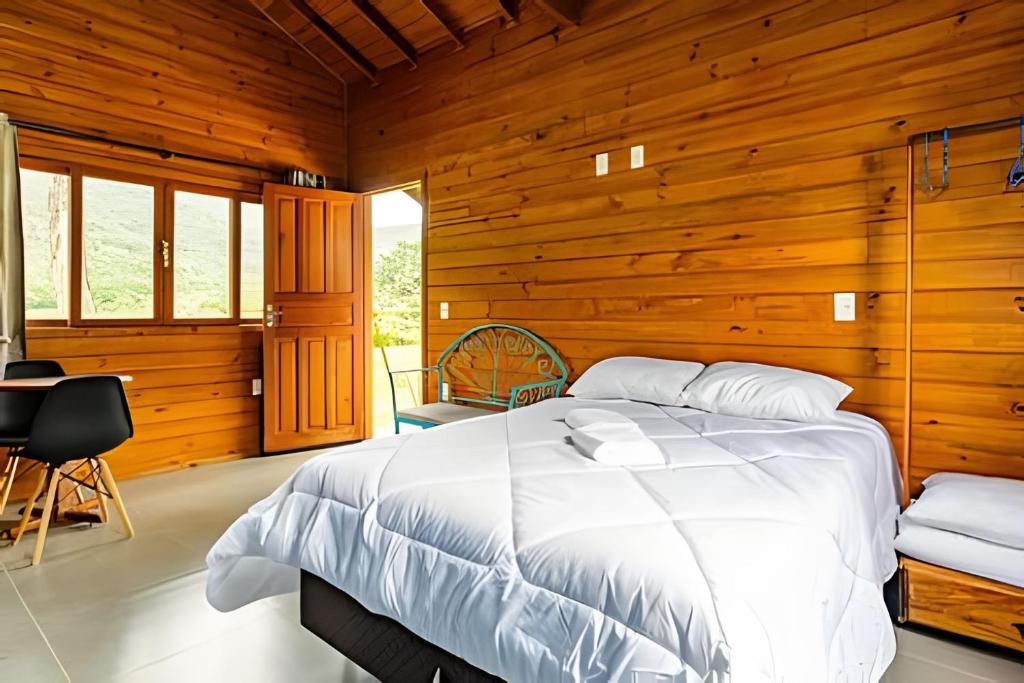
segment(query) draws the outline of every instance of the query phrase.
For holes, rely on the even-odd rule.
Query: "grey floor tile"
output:
[[[88,607],[66,612],[49,606],[41,613],[29,604],[59,659],[75,681],[109,679],[237,630],[266,614],[281,614],[270,605],[255,603],[229,613],[220,613],[208,605],[205,598],[205,572],[168,580]]]
[[[114,679],[119,683],[176,683],[183,681],[201,683],[239,680],[270,683],[300,681],[304,683],[372,683],[376,680],[317,638],[312,637],[299,626],[274,610],[230,632]]]
[[[897,629],[898,649],[897,657],[883,678],[882,683],[1021,683],[1024,679],[1024,665],[975,649],[942,639],[935,638],[904,629]]]
[[[0,565],[0,671],[2,675],[0,679],[14,681],[30,681],[34,683],[64,683],[68,680],[46,642],[19,598],[14,586]]]

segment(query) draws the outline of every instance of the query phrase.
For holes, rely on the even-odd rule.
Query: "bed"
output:
[[[228,611],[260,598],[298,589],[302,569],[304,588],[331,589],[475,669],[508,681],[878,681],[895,654],[895,639],[881,587],[897,568],[893,544],[901,485],[885,429],[869,418],[841,411],[822,424],[743,418],[632,401],[559,398],[505,413],[341,448],[309,460],[273,494],[238,519],[209,552],[208,601]],[[665,464],[630,468],[596,463],[580,456],[567,437],[566,413],[577,407],[598,407],[631,417],[664,452]]]

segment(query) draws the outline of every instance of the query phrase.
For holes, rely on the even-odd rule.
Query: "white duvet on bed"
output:
[[[413,434],[363,442],[311,459],[274,493],[237,520],[209,552],[208,599],[222,611],[298,587],[298,567],[325,578],[375,612],[394,618],[422,637],[509,681],[785,681],[790,682],[877,681],[895,654],[895,639],[879,587],[897,568],[893,547],[899,483],[889,440],[883,429],[869,418],[841,412],[830,426],[744,419],[640,403],[565,398]],[[664,450],[668,465],[628,468],[599,464],[581,455],[569,441],[564,414],[578,407],[600,407],[630,416]]]

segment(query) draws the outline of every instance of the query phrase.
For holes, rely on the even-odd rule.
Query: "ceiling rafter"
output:
[[[350,43],[318,13],[303,0],[286,0],[287,4],[306,19],[310,24],[327,42],[347,59],[361,72],[375,84],[377,84],[377,68],[361,52]]]
[[[433,17],[436,21],[445,31],[450,38],[455,43],[457,51],[463,49],[465,45],[461,30],[450,20],[445,18],[445,12],[432,0],[420,0],[420,3],[429,15]]]
[[[313,59],[331,75],[342,83],[348,84],[344,77],[328,64],[318,55],[289,31],[257,0],[250,0],[251,4],[270,22]]]
[[[583,4],[583,0],[536,0],[537,4],[544,10],[555,18],[560,21],[577,25],[581,23]]]
[[[373,5],[367,0],[351,0],[352,4],[361,15],[390,41],[393,45],[414,68],[418,63],[417,50],[385,16]]]

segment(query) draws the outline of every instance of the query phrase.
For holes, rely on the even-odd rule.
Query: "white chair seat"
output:
[[[472,418],[494,414],[493,410],[456,404],[447,402],[437,402],[398,411],[399,417],[438,425],[451,423]]]

